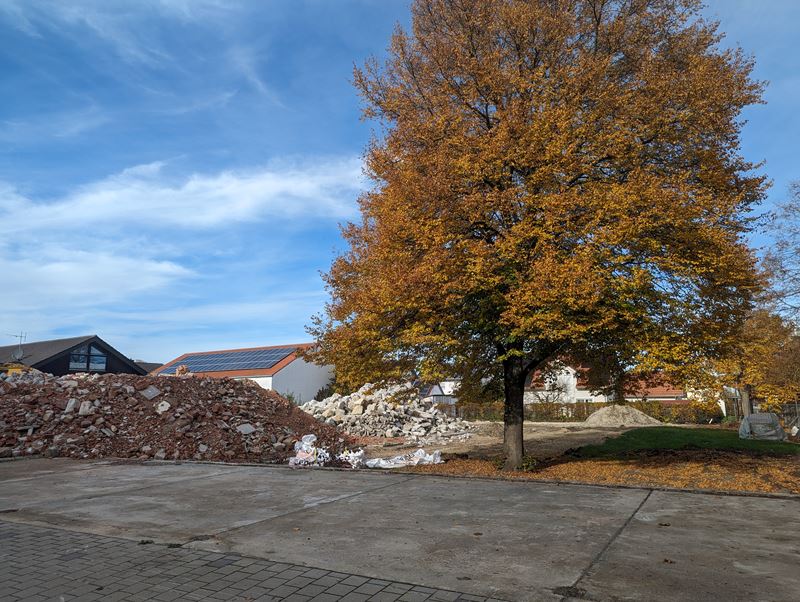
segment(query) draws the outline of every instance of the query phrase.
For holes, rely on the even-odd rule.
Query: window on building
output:
[[[107,357],[104,352],[94,345],[83,345],[72,350],[70,354],[69,369],[73,371],[96,372],[102,372],[106,370],[107,362]]]

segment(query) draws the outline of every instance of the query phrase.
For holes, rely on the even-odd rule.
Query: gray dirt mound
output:
[[[661,425],[661,422],[634,408],[622,405],[611,405],[600,409],[591,414],[585,421],[586,426],[609,427],[632,426],[650,426]]]

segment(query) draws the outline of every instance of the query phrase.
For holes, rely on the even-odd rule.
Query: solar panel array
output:
[[[191,373],[197,373],[238,370],[265,369],[270,368],[297,350],[294,346],[268,349],[233,351],[189,355],[173,365],[161,371],[160,374],[174,374],[179,365],[185,365]]]

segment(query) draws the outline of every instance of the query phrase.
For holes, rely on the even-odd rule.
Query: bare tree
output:
[[[790,185],[788,201],[781,205],[772,222],[772,231],[777,242],[767,253],[765,263],[771,276],[779,310],[796,323],[800,320],[800,180]]]

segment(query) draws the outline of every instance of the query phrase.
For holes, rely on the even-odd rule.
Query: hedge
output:
[[[693,402],[677,404],[664,404],[658,401],[638,400],[625,403],[665,423],[682,424],[704,424],[721,420],[722,414],[716,403]],[[525,420],[543,422],[581,422],[594,412],[610,404],[601,402],[581,402],[571,403],[538,402],[525,405],[524,412]],[[503,402],[488,402],[486,403],[456,403],[455,414],[463,419],[474,420],[503,421]]]

